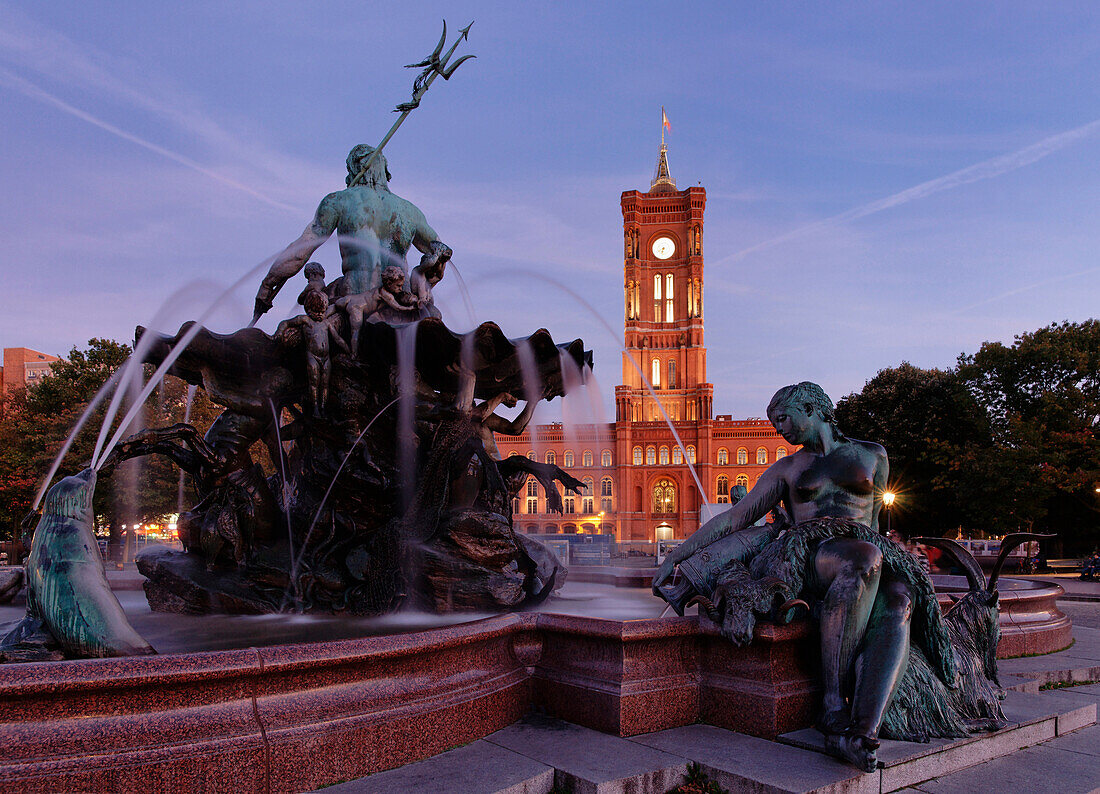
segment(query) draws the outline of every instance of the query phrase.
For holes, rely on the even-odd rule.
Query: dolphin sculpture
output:
[[[120,604],[108,585],[104,566],[92,528],[92,502],[96,480],[96,472],[89,468],[76,475],[65,477],[51,488],[45,498],[42,516],[37,525],[26,565],[27,591],[27,615],[0,643],[0,647],[7,648],[40,638],[43,632],[52,636],[69,658],[110,657],[153,654],[157,653],[130,625]]]

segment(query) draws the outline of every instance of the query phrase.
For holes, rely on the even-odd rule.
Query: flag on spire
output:
[[[667,117],[664,107],[662,105],[662,129],[664,133],[666,131],[671,132],[671,126],[670,122]]]

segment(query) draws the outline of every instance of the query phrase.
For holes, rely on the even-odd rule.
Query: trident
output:
[[[352,187],[360,182],[373,162],[409,114],[419,106],[421,99],[437,76],[441,76],[447,81],[462,63],[477,56],[468,54],[460,58],[453,64],[449,65],[450,59],[460,43],[468,38],[468,33],[473,23],[460,30],[460,35],[444,56],[440,58],[447,34],[446,22],[444,19],[442,35],[435,49],[428,58],[418,63],[406,65],[405,69],[427,67],[414,81],[412,98],[410,102],[399,104],[394,111],[401,114],[385,136],[370,155],[360,170],[347,186]]]

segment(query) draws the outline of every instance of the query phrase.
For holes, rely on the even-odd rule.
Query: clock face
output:
[[[676,249],[675,242],[669,237],[662,236],[655,240],[652,246],[652,251],[655,257],[662,260],[668,259],[674,254]]]

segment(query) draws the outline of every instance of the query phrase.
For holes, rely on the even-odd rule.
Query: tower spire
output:
[[[667,159],[667,146],[665,142],[665,131],[671,131],[671,126],[663,105],[661,109],[662,119],[661,144],[653,179],[651,183],[651,192],[658,187],[676,188],[675,180],[671,176]]]

